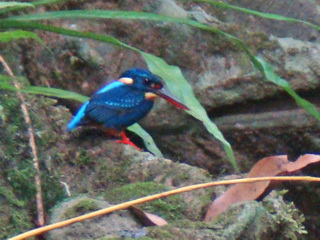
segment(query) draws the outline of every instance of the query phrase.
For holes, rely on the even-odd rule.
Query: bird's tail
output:
[[[66,131],[70,132],[71,131],[77,127],[79,126],[85,115],[85,109],[89,102],[87,102],[83,104],[71,121],[68,123]]]

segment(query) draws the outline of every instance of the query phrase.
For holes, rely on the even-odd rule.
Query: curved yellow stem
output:
[[[29,237],[35,236],[55,229],[64,227],[74,223],[82,221],[103,215],[108,214],[112,212],[125,209],[135,205],[151,201],[157,199],[177,194],[194,190],[202,188],[206,188],[214,186],[223,185],[227,185],[241,183],[248,183],[262,181],[301,181],[316,182],[320,182],[320,177],[300,176],[292,176],[288,177],[269,177],[249,178],[229,180],[211,182],[207,183],[198,184],[184,187],[153,195],[141,198],[123,203],[110,207],[93,212],[80,216],[70,219],[49,225],[38,228],[24,233],[9,239],[10,240],[20,240],[25,239]]]

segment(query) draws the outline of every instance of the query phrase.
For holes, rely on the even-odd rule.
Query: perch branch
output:
[[[45,224],[44,209],[43,205],[42,190],[41,183],[39,162],[35,138],[34,129],[32,125],[30,116],[27,107],[24,95],[20,92],[18,90],[17,95],[18,99],[20,100],[22,112],[24,117],[25,122],[28,128],[29,138],[29,143],[31,147],[33,156],[33,161],[34,167],[36,171],[35,177],[36,187],[36,194],[37,214],[38,214],[37,219],[37,223],[41,226]],[[19,82],[15,80],[15,77],[11,69],[3,57],[0,54],[0,61],[11,78],[14,85],[17,89],[21,89]]]

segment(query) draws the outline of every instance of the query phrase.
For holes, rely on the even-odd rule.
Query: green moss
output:
[[[0,94],[0,101],[4,109],[6,120],[2,125],[0,129],[0,135],[2,136],[0,140],[0,169],[1,175],[8,179],[11,185],[15,190],[15,191],[23,200],[34,196],[35,187],[29,182],[33,182],[34,172],[34,168],[30,156],[28,140],[26,137],[26,133],[27,133],[22,115],[19,101],[16,98],[15,94],[5,92]]]
[[[208,51],[210,51],[215,54],[224,53],[225,55],[225,52],[230,51],[239,52],[240,49],[241,48],[234,43],[235,42],[227,41],[224,39],[226,38],[220,35],[216,34],[210,39],[209,47],[208,45]]]
[[[80,167],[85,167],[90,166],[90,164],[92,160],[88,157],[87,152],[85,149],[80,149],[77,154],[77,155],[75,159],[75,163]]]
[[[84,199],[80,201],[72,207],[70,208],[64,213],[62,218],[64,219],[68,219],[82,215],[86,213],[94,211],[99,209],[98,205],[97,205],[93,199]]]
[[[4,121],[0,121],[0,135],[2,136],[0,140],[0,176],[5,180],[4,187],[0,187],[0,201],[5,200],[1,205],[0,214],[1,229],[1,239],[5,236],[9,236],[33,227],[33,218],[36,210],[35,201],[36,190],[34,176],[35,178],[35,171],[33,163],[33,158],[29,141],[29,136],[23,115],[21,111],[20,101],[17,98],[15,93],[0,91],[0,101],[5,117]],[[45,128],[44,121],[44,106],[48,105],[52,106],[53,100],[48,101],[43,98],[25,95],[27,105],[32,121],[35,130],[37,147],[41,169],[41,175],[44,205],[47,210],[65,195],[59,181],[54,178],[47,168],[43,166],[46,158],[44,149],[53,143],[55,135],[51,134],[51,138],[43,139],[42,129]]]
[[[151,228],[148,234],[152,239],[177,239],[180,237],[178,236],[170,231],[171,230],[166,228],[168,227],[158,228],[160,227],[155,227]],[[183,238],[182,238],[180,239],[185,239]]]
[[[13,205],[17,207],[22,207],[26,204],[24,202],[20,200],[15,197],[14,193],[7,188],[2,186],[0,186],[0,196],[6,199],[10,205]]]
[[[132,165],[130,159],[125,158],[120,161],[106,161],[106,157],[102,157],[95,159],[96,163],[96,167],[95,167],[94,171],[96,174],[95,183],[97,186],[101,185],[105,185],[107,182],[109,187],[123,185],[123,184],[129,182],[128,177],[126,173],[128,172],[128,168]]]
[[[295,206],[293,202],[286,203],[283,199],[283,197],[288,190],[284,190],[282,191],[274,191],[264,199],[264,205],[268,210],[274,220],[277,224],[281,231],[282,235],[287,239],[296,239],[303,234],[308,234],[303,224],[305,220],[304,216]]]
[[[2,181],[0,183],[0,239],[4,239],[8,237],[23,231],[32,227],[31,219],[28,215],[28,213],[25,202],[17,198],[11,188]]]
[[[58,202],[62,200],[66,196],[64,190],[64,189],[61,184],[56,178],[51,175],[51,173],[46,170],[42,169],[44,170],[41,170],[41,174],[43,199],[46,209],[48,209],[55,205]]]
[[[265,50],[270,50],[270,51],[274,50],[279,47],[279,45],[276,40],[270,40],[270,37],[264,33],[260,32],[247,32],[248,36],[244,37],[245,41],[244,41],[247,46],[251,46],[252,49],[254,47],[256,51]]]
[[[170,189],[169,187],[162,184],[155,183],[151,182],[143,182],[137,183],[130,184],[108,191],[106,194],[107,201],[114,203],[119,203],[131,200],[150,195],[166,191]],[[164,218],[169,221],[175,220],[179,219],[184,218],[185,204],[179,195],[160,199],[137,206],[145,211],[156,214]]]

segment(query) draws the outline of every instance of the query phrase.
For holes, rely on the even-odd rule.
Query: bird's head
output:
[[[129,85],[135,88],[144,92],[147,100],[152,100],[159,96],[166,100],[172,104],[180,108],[186,110],[190,109],[179,100],[168,90],[163,81],[160,77],[150,72],[149,70],[137,68],[132,68],[123,73],[120,77],[118,81]]]

